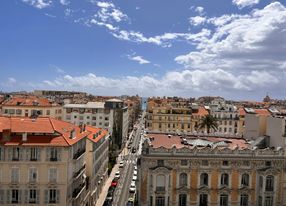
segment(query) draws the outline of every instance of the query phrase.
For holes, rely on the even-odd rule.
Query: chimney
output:
[[[76,138],[75,137],[75,130],[74,129],[70,131],[70,139]]]
[[[83,131],[86,132],[86,124],[84,124],[83,127]]]
[[[97,138],[98,137],[98,133],[94,133],[96,134],[93,134],[93,139]]]
[[[83,125],[81,124],[79,125],[80,131],[81,134],[83,131]]]
[[[25,132],[26,133],[22,133],[22,141],[25,142],[27,141],[27,133]]]

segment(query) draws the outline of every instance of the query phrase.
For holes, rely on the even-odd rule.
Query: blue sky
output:
[[[87,91],[94,94],[103,95],[137,94],[145,96],[188,96],[220,95],[230,99],[260,99],[268,93],[275,98],[285,98],[286,62],[286,6],[284,1],[258,0],[158,0],[154,1],[138,0],[97,1],[93,0],[10,0],[0,2],[0,72],[0,89],[6,91],[44,89],[58,89]]]

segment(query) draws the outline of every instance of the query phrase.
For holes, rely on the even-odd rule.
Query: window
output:
[[[258,206],[262,206],[262,197],[260,195],[258,198]]]
[[[188,161],[186,160],[181,160],[181,165],[183,166],[187,166],[188,165]]]
[[[19,168],[12,168],[11,175],[11,182],[14,183],[18,183],[19,181]]]
[[[200,176],[200,185],[203,186],[208,186],[208,174],[206,173],[202,173]]]
[[[96,120],[96,117],[94,116],[93,115],[92,120]]]
[[[273,197],[271,196],[266,196],[265,199],[265,206],[273,206]]]
[[[156,180],[156,191],[165,191],[165,176],[163,175],[157,175]]]
[[[3,156],[4,152],[4,148],[0,147],[0,161],[4,159]]]
[[[179,206],[186,206],[187,204],[187,195],[185,194],[180,194],[179,197]]]
[[[222,162],[223,167],[224,166],[228,166],[229,165],[229,161],[226,161],[226,160]]]
[[[18,203],[19,201],[19,190],[15,189],[13,189],[12,192],[11,203]]]
[[[30,189],[29,192],[29,203],[37,203],[37,190],[33,189]]]
[[[155,206],[165,206],[165,197],[156,197],[156,199]]]
[[[22,110],[20,109],[16,109],[16,113],[17,115],[21,115],[22,114]]]
[[[164,160],[157,160],[157,165],[160,166],[164,166]]]
[[[187,174],[185,173],[181,173],[179,177],[179,186],[187,186]]]
[[[49,182],[57,182],[57,168],[49,168]]]
[[[14,148],[12,148],[12,161],[19,161],[20,157],[20,148],[16,147]]]
[[[263,187],[263,177],[261,175],[259,178],[259,188],[262,189]]]
[[[206,194],[200,194],[199,205],[200,206],[207,206],[208,204],[208,195]]]
[[[221,175],[221,185],[224,186],[228,186],[229,182],[229,178],[228,174],[224,173]]]
[[[208,160],[202,160],[202,165],[204,166],[208,166],[209,164]]]
[[[51,189],[49,190],[48,203],[57,203],[57,190],[53,189]]]
[[[265,189],[267,191],[273,191],[274,189],[274,177],[272,175],[268,175],[266,178],[266,182]]]
[[[37,180],[37,169],[35,168],[29,168],[29,182],[36,182]]]
[[[38,156],[39,153],[38,148],[31,148],[30,151],[30,161],[37,161],[39,159]]]
[[[265,161],[265,166],[270,167],[271,167],[271,161]]]
[[[242,164],[244,166],[250,166],[250,162],[248,161],[243,161]]]
[[[220,206],[228,206],[228,195],[222,194],[224,195],[220,195]]]
[[[242,196],[241,194],[240,201],[240,206],[248,206],[248,195],[247,194],[243,194]]]
[[[241,186],[249,186],[249,175],[247,174],[243,174],[241,180]]]
[[[58,161],[58,149],[56,148],[50,148],[50,161]]]
[[[50,115],[50,110],[47,110],[46,113],[46,115]]]

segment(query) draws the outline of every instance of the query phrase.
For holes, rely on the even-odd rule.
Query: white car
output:
[[[124,164],[124,161],[120,161],[119,166],[119,168],[123,168]]]
[[[135,175],[134,174],[132,180],[135,181],[137,180],[137,176]]]
[[[115,174],[115,178],[120,178],[120,172],[118,170]]]
[[[138,171],[134,170],[133,175],[136,175],[137,177],[137,172]]]
[[[129,191],[132,193],[133,193],[137,190],[136,189],[135,181],[132,181],[130,185]]]
[[[134,169],[136,172],[137,170],[137,166],[135,164]]]

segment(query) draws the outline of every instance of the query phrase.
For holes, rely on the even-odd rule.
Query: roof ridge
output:
[[[60,133],[62,137],[69,146],[71,146],[71,145],[66,139],[64,135],[58,131],[56,129],[54,125],[52,120],[56,120],[56,119],[49,117],[48,117],[51,124],[54,130],[55,131]]]

